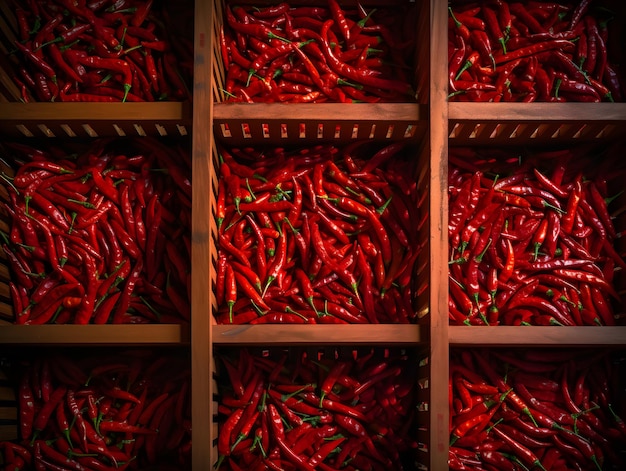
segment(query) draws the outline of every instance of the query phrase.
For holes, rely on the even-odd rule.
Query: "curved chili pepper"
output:
[[[122,101],[126,101],[126,97],[130,91],[132,84],[132,73],[129,64],[125,61],[120,59],[102,58],[95,56],[78,57],[79,62],[84,65],[95,68],[102,68],[123,74],[123,82],[124,96]]]
[[[43,59],[38,57],[34,52],[25,45],[19,42],[20,41],[15,41],[14,44],[20,52],[22,52],[26,59],[36,67],[49,79],[56,83],[57,78],[56,73],[52,67]]]

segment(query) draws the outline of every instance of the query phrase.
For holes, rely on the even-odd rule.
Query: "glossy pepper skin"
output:
[[[25,155],[38,155],[36,159],[25,157],[24,164],[17,168],[9,200],[2,203],[10,215],[13,238],[4,248],[15,275],[29,300],[25,306],[21,297],[14,296],[15,321],[23,324],[117,322],[159,322],[157,313],[169,322],[179,317],[179,322],[188,321],[186,291],[189,272],[188,245],[174,246],[162,242],[174,233],[172,210],[181,214],[181,225],[176,226],[177,236],[185,237],[190,218],[183,214],[190,209],[188,201],[189,184],[184,153],[178,154],[181,160],[178,164],[155,144],[148,145],[149,138],[134,149],[141,157],[120,153],[110,141],[98,141],[86,145],[83,156],[75,161],[53,159],[48,152],[28,146],[15,147]],[[155,185],[168,193],[169,203],[162,203],[154,194]],[[146,170],[156,167],[169,169],[167,174],[146,176]],[[131,306],[135,298],[144,306]],[[183,164],[186,168],[174,170],[174,166]],[[134,316],[135,308],[142,314]]]
[[[348,9],[333,0],[322,7],[281,7],[284,12],[273,20],[275,13],[268,7],[253,9],[244,6],[228,7],[225,12],[227,27],[219,44],[224,65],[235,62],[250,72],[244,76],[232,72],[226,88],[225,100],[248,102],[373,102],[389,100],[394,101],[409,99],[414,93],[403,69],[413,43],[413,39],[405,39],[399,30],[393,30],[378,20],[379,13],[376,8],[368,12]],[[304,74],[310,76],[306,83],[293,79]],[[250,78],[255,71],[266,86]],[[385,61],[386,55],[394,60]],[[393,80],[394,76],[401,77],[401,80]]]
[[[601,14],[589,7],[589,2],[577,2],[565,11],[553,3],[544,5],[500,1],[482,5],[469,15],[462,4],[453,4],[449,7],[450,59],[450,71],[454,78],[449,87],[449,99],[461,101],[480,101],[551,102],[574,101],[582,102],[615,101],[614,93],[623,96],[612,72],[606,73],[610,67],[607,41],[609,37],[605,25],[601,36],[599,25],[603,22]],[[465,63],[464,59],[470,60],[477,51],[482,59],[472,68],[473,74],[453,73],[458,62]],[[522,68],[512,67],[513,61],[530,61],[535,71],[531,73],[523,72]],[[460,52],[459,40],[466,42],[465,53]],[[485,84],[496,85],[496,90],[485,90]],[[566,76],[557,79],[555,85],[553,75],[562,73]]]
[[[220,260],[218,273],[220,304],[218,322],[278,323],[282,322],[311,323],[323,322],[350,323],[382,322],[383,304],[393,304],[401,322],[411,322],[413,293],[408,281],[417,256],[412,244],[417,232],[395,221],[392,212],[398,211],[410,219],[416,196],[414,186],[404,178],[405,163],[400,157],[406,148],[403,143],[394,143],[369,150],[363,147],[364,156],[354,155],[359,160],[346,167],[339,155],[342,149],[321,145],[302,153],[286,153],[282,149],[270,150],[262,165],[248,165],[249,158],[245,153],[256,153],[256,149],[237,150],[239,162],[228,148],[219,150],[225,163],[217,199],[220,203],[219,213],[224,215],[218,235]],[[224,301],[227,263],[234,271],[238,297],[229,299],[232,307]],[[397,296],[395,283],[401,283],[403,294]],[[258,312],[257,319],[250,319],[250,308]],[[238,317],[238,311],[247,312],[246,316]]]
[[[457,313],[466,313],[468,322],[478,324],[509,324],[598,325],[614,325],[616,320],[608,308],[617,297],[606,268],[620,262],[613,249],[615,241],[609,234],[612,224],[606,224],[607,201],[593,195],[599,182],[606,181],[607,175],[604,170],[595,171],[586,158],[580,161],[588,175],[584,182],[580,171],[573,172],[564,180],[562,175],[582,153],[570,150],[559,154],[546,153],[526,154],[526,163],[511,172],[504,170],[511,157],[506,151],[490,152],[491,162],[475,165],[474,171],[465,171],[462,179],[457,178],[462,171],[457,164],[459,158],[475,151],[458,149],[449,156],[455,168],[450,193],[451,223],[449,227],[452,323],[464,322]],[[578,307],[580,294],[590,298],[589,292],[596,289],[604,293],[597,302],[586,302],[587,309]],[[477,199],[472,199],[472,182],[478,182]],[[497,181],[484,176],[488,171],[499,175]],[[549,156],[559,157],[559,163],[541,160]],[[482,317],[488,310],[494,313],[494,319]],[[474,301],[474,307],[469,309],[468,298]],[[479,249],[489,242],[484,254]],[[498,220],[490,219],[489,214],[498,216]]]
[[[482,348],[472,353],[458,348],[451,355],[451,371],[454,378],[491,385],[489,369],[501,374],[508,370],[507,382],[509,389],[505,394],[490,394],[484,397],[481,393],[473,393],[470,397],[477,410],[484,410],[481,405],[486,400],[496,411],[489,426],[475,426],[469,429],[475,416],[460,412],[453,406],[451,410],[451,459],[465,460],[473,459],[475,467],[498,462],[503,467],[502,456],[493,456],[494,452],[500,452],[506,442],[506,468],[521,461],[527,467],[550,468],[558,458],[568,462],[580,462],[584,468],[594,469],[621,460],[611,450],[615,443],[622,439],[611,417],[610,407],[596,404],[593,409],[581,410],[590,403],[584,397],[604,395],[609,391],[601,384],[616,371],[605,363],[612,357],[605,352],[594,356],[590,350],[563,349],[557,352],[547,349],[539,349],[528,355],[520,351],[504,353]],[[530,410],[535,423],[527,416],[508,407],[507,398],[510,393],[516,393],[532,406]],[[461,391],[456,380],[451,382],[451,405],[461,402]],[[589,376],[591,364],[598,365],[597,381],[592,381]],[[457,439],[453,431],[463,428],[465,436]],[[604,436],[594,430],[605,430]],[[473,361],[480,356],[481,362]],[[512,372],[513,363],[516,371]]]
[[[415,398],[413,385],[400,374],[380,376],[366,388],[358,389],[374,377],[382,373],[402,371],[407,364],[408,357],[394,350],[389,358],[376,358],[368,354],[336,359],[331,357],[311,358],[303,354],[304,350],[296,349],[287,357],[272,349],[267,356],[261,356],[252,351],[239,352],[223,351],[221,358],[243,374],[239,379],[245,384],[254,386],[257,399],[252,398],[250,402],[239,403],[233,393],[228,375],[218,378],[221,390],[225,391],[222,403],[231,405],[223,408],[218,428],[218,442],[223,439],[231,448],[230,454],[217,457],[216,469],[227,468],[232,461],[238,467],[268,455],[267,450],[274,449],[273,458],[303,469],[332,469],[334,459],[342,455],[351,456],[361,455],[364,461],[386,462],[391,467],[400,466],[401,455],[410,451],[413,442],[410,432],[414,419],[413,414],[403,418],[404,413],[408,413]],[[253,404],[246,421],[239,420],[239,431],[230,429],[230,418],[240,410],[248,411]],[[382,443],[379,438],[388,434],[395,423],[398,427],[393,437],[389,436],[389,442]],[[318,393],[322,385],[329,391],[321,402]],[[386,392],[385,401],[376,397],[375,389]],[[247,453],[240,453],[237,448],[248,440]],[[249,420],[253,421],[248,438],[239,440],[251,426]],[[345,414],[357,414],[360,419]]]
[[[25,101],[68,101],[113,102],[170,100],[183,101],[190,98],[188,83],[192,64],[191,43],[178,19],[169,11],[169,7],[160,5],[153,7],[152,2],[128,1],[115,11],[104,9],[96,2],[74,2],[63,0],[54,0],[46,3],[29,2],[28,8],[18,8],[19,35],[21,39],[15,47],[18,58],[24,62],[20,83],[24,85],[21,98]],[[172,60],[173,50],[180,60]],[[138,48],[142,48],[147,52],[142,55]]]

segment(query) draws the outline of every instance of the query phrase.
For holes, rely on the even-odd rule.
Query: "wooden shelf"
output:
[[[465,346],[512,347],[518,346],[529,347],[580,347],[584,346],[603,347],[626,347],[626,327],[571,327],[549,326],[491,326],[487,327],[459,326],[449,326],[448,331],[449,344],[454,347]]]
[[[585,142],[612,139],[623,136],[623,130],[626,125],[626,104],[622,103],[461,103],[450,102],[448,106],[449,115],[448,130],[451,145],[523,145]]]
[[[289,140],[292,144],[295,138],[301,142],[329,141],[342,142],[358,139],[394,140],[421,139],[427,132],[428,106],[415,103],[365,103],[353,104],[331,103],[307,104],[277,103],[215,103],[213,107],[213,125],[215,138],[225,143],[239,144],[243,142],[249,145],[260,144],[276,145]]]
[[[353,345],[358,344],[400,346],[405,345],[413,346],[424,342],[424,335],[419,325],[395,325],[380,324],[376,325],[239,325],[235,326],[225,325],[212,325],[212,334],[213,344],[262,345]]]
[[[34,345],[41,346],[48,345],[79,346],[84,345],[93,346],[112,345],[123,346],[146,345],[175,345],[187,346],[190,342],[190,326],[170,324],[165,325],[157,324],[137,324],[133,325],[5,325],[0,328],[0,345]]]
[[[142,136],[146,135],[179,137],[191,134],[191,126],[192,120],[190,103],[184,102],[107,103],[84,103],[0,103],[0,134],[6,137],[72,138],[79,137],[107,137]]]
[[[521,103],[482,103],[448,102],[449,120],[482,121],[493,121],[500,122],[515,121],[570,122],[587,122],[598,121],[618,123],[626,123],[626,103]]]

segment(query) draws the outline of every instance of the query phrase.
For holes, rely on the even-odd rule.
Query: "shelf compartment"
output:
[[[148,136],[159,137],[179,137],[191,135],[191,105],[186,102],[160,102],[158,103],[32,103],[28,104],[14,103],[0,103],[0,132],[3,136],[11,138],[65,138],[74,139],[79,138]]]
[[[373,140],[356,140],[357,147],[339,147],[326,143],[314,146],[243,149],[219,147],[221,157],[219,203],[217,247],[218,257],[216,292],[219,314],[216,318],[217,324],[294,323],[326,324],[334,318],[319,315],[327,310],[339,322],[354,324],[372,323],[395,324],[416,323],[426,310],[415,307],[415,299],[425,293],[427,286],[426,269],[414,262],[426,259],[426,222],[424,178],[413,177],[418,163],[419,149],[403,142],[390,144]],[[227,305],[231,283],[236,287],[237,295],[231,311]],[[387,155],[376,169],[368,167],[368,160]],[[294,319],[268,320],[271,315],[280,315]],[[342,195],[348,200],[344,204],[333,202]],[[280,261],[281,246],[286,252],[284,263]],[[308,289],[312,291],[311,300],[303,298]],[[272,275],[272,266],[279,266],[279,272]],[[318,182],[319,178],[326,180],[322,188]],[[233,269],[235,281],[229,282]],[[382,207],[386,213],[376,213]],[[363,172],[370,176],[361,178]]]
[[[409,62],[405,80],[413,89],[415,96],[395,97],[387,100],[427,103],[429,88],[429,29],[430,7],[428,1],[411,2],[400,0],[389,2],[366,1],[361,3],[367,12],[373,8],[377,8],[373,15],[374,21],[379,13],[385,18],[381,22],[390,31],[389,35],[401,32],[404,50],[398,49],[398,56],[412,56],[408,58],[392,59],[394,63]],[[256,1],[233,2],[217,0],[213,2],[212,22],[213,57],[211,65],[212,81],[212,97],[214,103],[226,102],[231,85],[230,81],[247,84],[250,80],[232,78],[235,67],[223,61],[223,51],[228,49],[230,41],[237,42],[226,19],[226,9],[235,5],[243,8],[268,6],[276,3],[264,0]],[[302,6],[328,8],[328,3],[323,0],[313,2],[297,1],[290,4],[291,8]],[[346,16],[351,18],[357,2],[342,2],[341,8],[347,11]],[[275,30],[281,35],[297,41],[298,37],[291,37],[282,23],[276,22]],[[255,50],[250,44],[246,44],[246,49],[239,45],[241,58],[247,61],[248,49]],[[301,49],[314,60],[321,54],[322,45],[317,51],[307,52],[306,45]],[[244,73],[249,73],[242,60],[232,60]],[[382,68],[382,78],[395,78],[405,73],[404,69],[391,77]],[[318,28],[309,21],[303,26],[319,33],[322,22]],[[414,44],[408,45],[404,36],[415,33]],[[350,82],[357,82],[339,70],[336,74]],[[388,48],[387,33],[379,35],[383,38],[382,49]],[[273,75],[272,79],[276,83],[281,80],[281,75]],[[314,110],[317,103],[304,105]],[[312,37],[318,44],[321,39],[313,34]],[[312,87],[315,92],[320,91],[316,85]],[[248,38],[247,33],[241,33],[241,37]],[[324,70],[320,69],[320,75],[324,76]],[[334,96],[327,99],[338,101]],[[322,92],[320,98],[327,100]],[[327,14],[322,20],[332,17]],[[380,102],[386,101],[384,94]],[[415,28],[410,27],[415,20]],[[259,72],[264,73],[265,66]],[[406,10],[399,9],[406,6]],[[371,32],[364,32],[365,36]],[[222,40],[226,43],[223,47]]]
[[[76,140],[60,144],[54,140],[20,141],[5,140],[2,144],[5,155],[2,164],[5,181],[0,194],[0,228],[6,235],[0,260],[0,283],[1,321],[19,324],[69,324],[144,323],[189,324],[191,308],[188,293],[190,265],[191,187],[191,160],[185,138],[159,140],[148,137]],[[30,188],[33,200],[27,207],[24,190],[17,177],[28,179],[36,172],[47,166],[51,169]],[[20,293],[19,298],[12,296],[12,286]],[[34,163],[31,155],[39,156],[40,160]],[[17,305],[18,317],[12,314]],[[40,219],[27,217],[40,214]]]
[[[621,159],[621,140],[603,140],[574,146],[545,147],[487,146],[449,148],[449,194],[450,214],[448,230],[449,248],[450,323],[456,325],[518,325],[603,326],[624,325],[624,249],[620,234],[624,225],[621,175],[626,172]],[[471,195],[478,195],[474,205],[470,201]],[[621,198],[612,203],[612,196]]]
[[[232,366],[244,387],[256,384],[260,392],[270,390],[265,403],[266,407],[276,407],[285,419],[285,435],[298,426],[290,422],[289,417],[277,404],[273,396],[283,386],[292,390],[294,385],[314,383],[308,392],[319,397],[321,392],[320,388],[328,370],[340,362],[345,364],[344,374],[359,381],[377,378],[369,392],[364,391],[350,400],[351,386],[336,384],[333,390],[337,397],[327,396],[337,403],[343,403],[359,411],[367,416],[369,410],[367,396],[385,385],[395,384],[394,390],[397,395],[396,411],[392,413],[383,408],[366,421],[358,418],[369,434],[378,429],[380,436],[372,438],[379,453],[391,459],[388,465],[393,469],[401,469],[391,464],[401,460],[405,469],[424,470],[428,455],[429,442],[425,424],[429,406],[428,358],[426,352],[416,348],[372,347],[368,345],[288,347],[275,346],[273,342],[269,345],[243,348],[216,346],[213,357],[212,374],[214,389],[212,397],[212,466],[218,459],[218,440],[225,418],[238,409],[232,401],[238,397],[225,362]],[[383,445],[385,438],[391,439],[386,427],[392,427],[402,442],[395,442],[399,448],[402,443],[412,445],[407,449],[402,449],[398,457],[393,457],[393,447]],[[331,410],[331,405],[319,407],[319,398],[316,404],[311,404],[320,416],[326,415],[321,411],[328,410],[335,416],[346,414]],[[324,423],[310,422],[314,428],[324,426]],[[227,458],[219,469],[229,469]],[[392,401],[394,392],[386,392],[387,399]],[[406,439],[401,426],[408,426]],[[381,369],[379,377],[374,372],[373,367]],[[274,439],[270,428],[270,448]],[[398,425],[383,422],[384,417]],[[234,454],[231,459],[240,460],[241,456]],[[252,437],[258,424],[249,432]],[[305,400],[294,393],[299,402]],[[280,365],[273,375],[274,365]],[[388,371],[387,380],[384,371]],[[369,370],[370,374],[364,375]]]
[[[134,9],[142,12],[142,2],[126,3],[124,9],[105,10],[104,4],[75,6],[69,9],[60,4],[43,4],[36,6],[6,2],[0,10],[0,53],[1,57],[0,96],[3,102],[41,103],[46,102],[119,102],[153,102],[163,100],[182,101],[191,99],[191,83],[193,79],[193,0],[184,0],[174,5],[165,2],[147,6],[143,18],[133,14]],[[108,34],[105,40],[88,25],[96,22],[107,28]],[[48,67],[36,67],[30,57],[33,50]],[[117,68],[97,61],[103,57],[118,59]],[[59,14],[59,9],[65,10],[59,21],[47,21]],[[75,37],[62,37],[63,32],[67,32]],[[69,31],[76,26],[88,29]],[[41,75],[42,85],[37,74]]]
[[[87,421],[85,430],[91,445],[97,444],[89,430],[102,436],[102,446],[111,446],[107,452],[90,447],[89,456],[103,465],[119,460],[121,465],[123,453],[132,459],[127,469],[138,469],[158,463],[167,463],[180,469],[190,469],[191,447],[191,385],[189,352],[184,349],[152,349],[147,347],[118,349],[85,347],[7,347],[3,345],[0,356],[8,387],[16,395],[20,420],[14,427],[13,445],[27,449],[34,460],[38,456],[33,452],[35,443],[40,440],[65,455],[64,448],[86,449],[87,443],[82,444],[80,436],[66,434],[67,443],[59,426],[64,412],[70,424],[75,423],[82,428],[80,417]],[[45,423],[37,419],[42,406],[51,401],[56,405]],[[44,450],[44,455],[63,468],[72,465],[54,459]],[[119,431],[126,424],[138,428],[140,432],[128,431]],[[72,409],[73,400],[85,405]],[[64,458],[81,461],[75,454]],[[28,408],[29,403],[35,411],[31,418]],[[0,453],[0,463],[5,456],[4,449]],[[25,466],[30,469],[34,464],[29,461]],[[124,444],[123,439],[133,438]],[[110,453],[121,452],[117,456]]]
[[[541,103],[566,103],[577,102],[604,103],[623,102],[625,81],[623,48],[624,6],[621,2],[608,0],[596,2],[591,9],[584,3],[582,10],[578,1],[561,0],[549,14],[528,2],[509,1],[472,10],[462,1],[450,2],[450,18],[447,30],[450,39],[449,62],[449,101],[472,102]]]
[[[464,452],[475,453],[497,440],[508,442],[512,436],[536,457],[548,470],[557,456],[567,463],[566,467],[574,467],[574,461],[583,469],[621,469],[626,445],[622,419],[626,408],[624,397],[626,365],[623,349],[601,348],[571,348],[549,349],[532,347],[523,349],[476,348],[455,348],[451,350],[450,366],[451,386],[450,409],[451,422],[450,439],[450,457],[465,460]],[[482,410],[487,410],[481,422],[468,429],[463,426],[471,414]],[[585,443],[589,444],[589,453],[573,456],[563,450],[562,443],[567,443],[582,452]],[[530,467],[529,455],[523,456],[519,449],[506,450]],[[490,457],[477,452],[476,459],[489,463]],[[507,459],[514,461],[507,453]]]

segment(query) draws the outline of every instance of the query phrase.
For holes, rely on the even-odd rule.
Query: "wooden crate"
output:
[[[414,409],[416,413],[414,419],[416,448],[403,454],[406,470],[428,470],[427,464],[429,440],[427,422],[423,419],[427,418],[430,392],[429,377],[428,351],[412,345],[408,347],[394,346],[373,346],[368,343],[361,344],[357,342],[344,346],[322,345],[309,344],[296,347],[278,346],[272,341],[264,345],[258,344],[245,347],[239,346],[219,345],[214,348],[214,359],[226,356],[230,360],[237,360],[241,349],[246,347],[251,358],[260,357],[278,361],[284,358],[286,367],[292,367],[305,356],[311,361],[352,361],[370,353],[376,361],[403,356],[407,357],[402,374],[415,379],[414,396]],[[219,386],[228,384],[228,378],[221,359],[215,359],[216,368],[213,375],[214,391],[212,398],[212,422],[216,437],[224,417],[217,413],[221,398]],[[218,458],[216,441],[212,447],[212,457]]]
[[[415,2],[419,17],[416,27],[418,42],[415,75],[416,103],[339,104],[333,103],[307,104],[273,103],[224,103],[221,89],[225,77],[217,35],[223,22],[224,2],[215,1],[211,9],[211,103],[204,109],[211,117],[210,124],[213,131],[209,138],[209,156],[208,169],[202,164],[201,172],[207,172],[210,192],[202,198],[213,216],[203,224],[200,232],[209,234],[208,252],[210,260],[209,272],[206,276],[211,287],[215,279],[217,232],[215,205],[219,170],[218,145],[235,146],[282,146],[324,143],[340,146],[355,140],[367,139],[378,142],[405,140],[417,143],[415,157],[418,167],[415,177],[421,191],[430,191],[430,147],[427,139],[428,127],[429,75],[428,49],[430,5],[426,2]],[[202,353],[207,356],[212,379],[215,375],[215,363],[212,357],[212,349],[225,345],[239,346],[246,345],[286,346],[313,345],[323,348],[327,345],[400,345],[417,346],[427,341],[430,315],[428,291],[418,302],[418,311],[423,315],[418,326],[368,325],[327,326],[321,325],[260,325],[231,326],[214,324],[212,313],[217,311],[215,297],[210,288],[207,301],[210,307],[209,347],[202,346]],[[210,412],[210,424],[208,432],[198,431],[198,440],[203,443],[208,439],[212,446],[207,450],[195,450],[194,469],[205,469],[217,459],[216,443],[218,428],[215,421],[217,403],[213,402],[209,411],[195,401],[199,414],[205,417]],[[430,447],[428,418],[430,397],[426,397],[420,415],[420,422],[423,426],[420,439],[422,443],[420,462],[428,469]],[[213,380],[206,386],[209,397],[216,397],[217,383]],[[425,249],[421,263],[428,267],[428,251]],[[376,5],[393,8],[393,3],[367,2]],[[263,5],[277,2],[245,2],[250,4]],[[429,228],[425,226],[423,236],[427,240]],[[427,283],[427,269],[421,275]],[[198,344],[203,334],[201,329],[197,337]],[[324,5],[324,2],[307,2],[311,4]],[[194,179],[198,177],[194,167]],[[430,396],[430,388],[424,392]]]

